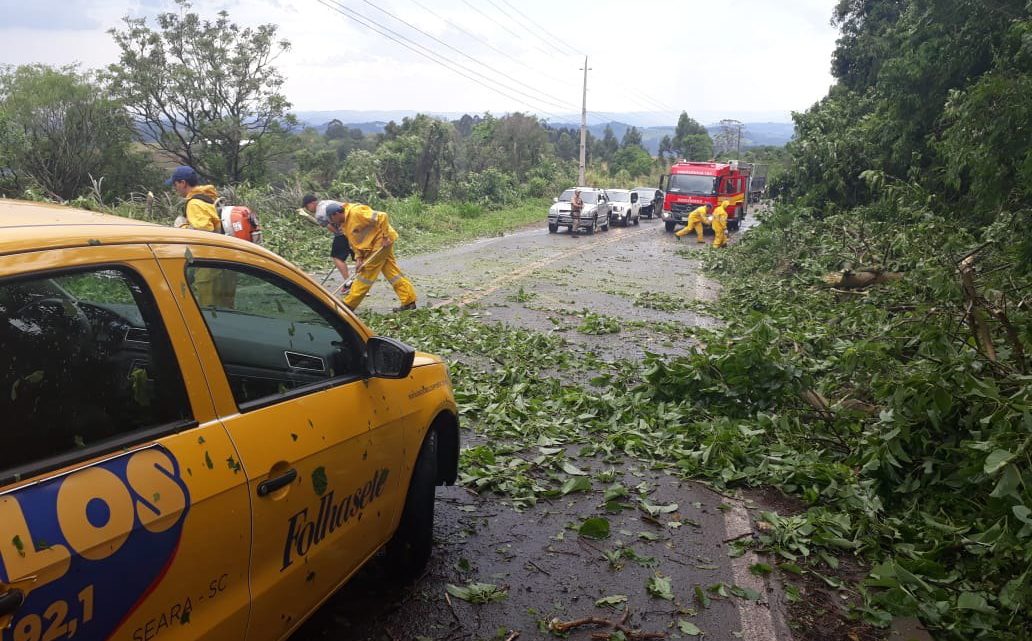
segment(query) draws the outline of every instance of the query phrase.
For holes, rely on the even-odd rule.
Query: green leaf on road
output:
[[[628,597],[625,595],[610,595],[596,600],[595,605],[599,607],[607,607],[615,609],[617,605],[628,602]]]
[[[672,601],[674,598],[670,578],[657,574],[648,580],[646,588],[649,594],[654,597]]]
[[[451,584],[446,584],[446,590],[450,595],[465,601],[476,604],[483,604],[504,601],[507,597],[507,590],[500,588],[493,584],[473,582],[465,586],[458,586]]]
[[[564,462],[562,465],[562,470],[566,473],[570,475],[577,476],[585,476],[587,473],[568,462]]]
[[[586,538],[599,539],[604,539],[610,537],[610,524],[607,519],[600,517],[593,517],[584,521],[578,529],[578,533]]]
[[[689,621],[679,618],[677,626],[679,631],[684,634],[690,636],[701,636],[703,633],[696,625]]]
[[[566,495],[573,492],[583,492],[590,491],[592,488],[591,480],[587,477],[581,476],[574,478],[568,479],[564,484],[561,490],[561,494],[565,496]]]

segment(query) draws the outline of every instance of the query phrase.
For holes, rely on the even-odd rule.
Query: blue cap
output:
[[[193,180],[197,180],[198,176],[196,172],[192,167],[186,166],[179,166],[174,169],[171,178],[165,181],[165,185],[172,185],[175,181],[184,180],[188,181]]]
[[[325,209],[327,216],[331,216],[342,212],[344,208],[338,203],[333,203],[328,205]]]

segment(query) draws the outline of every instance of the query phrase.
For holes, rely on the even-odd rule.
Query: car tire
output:
[[[438,436],[436,430],[430,429],[425,437],[416,461],[398,528],[385,547],[387,572],[396,580],[405,581],[413,579],[422,572],[430,558],[433,540],[433,527],[438,456],[437,451]]]
[[[557,233],[558,229],[558,224],[549,223],[548,225],[548,229],[549,233]]]
[[[674,232],[674,230],[676,226],[676,222],[674,221],[666,221],[665,224],[665,228],[666,232],[670,233]]]

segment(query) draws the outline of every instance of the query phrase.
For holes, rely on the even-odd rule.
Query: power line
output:
[[[371,19],[342,5],[338,0],[318,0],[320,3],[388,39],[425,58],[498,94],[550,117],[558,119],[557,115],[494,87],[489,85],[459,70],[461,69],[496,84],[502,84],[443,56],[382,25]],[[418,47],[421,51],[413,47]]]
[[[542,26],[540,29],[556,41],[572,55],[581,55],[564,42],[563,39],[550,32]],[[516,12],[531,24],[537,26],[532,19],[506,0],[501,0],[504,4],[508,6]]]
[[[539,31],[547,34],[563,47],[572,52],[573,55],[579,55],[562,39],[557,36],[506,0],[499,0],[521,16],[531,26],[531,29],[503,9],[492,0],[486,0],[493,6],[534,36],[550,44],[540,36]],[[675,114],[680,113],[675,109],[648,96],[637,97],[631,94],[631,100],[642,106],[650,106],[664,112]]]
[[[539,90],[507,74],[495,69],[435,36],[375,4],[369,0],[361,0],[366,4],[451,50],[469,60],[488,69],[501,76],[513,82],[522,86],[539,95],[536,99],[546,104],[563,109],[573,108],[571,104],[565,104],[558,102],[546,93]]]
[[[467,0],[462,0],[466,5],[481,15],[504,29],[516,38],[518,39],[525,40],[521,35],[515,32],[503,23],[487,14],[479,8],[472,4]],[[539,46],[535,45],[538,50],[543,52],[547,55],[552,55],[556,52],[546,50]]]
[[[425,11],[471,38],[499,54],[508,58],[512,61],[532,72],[559,83],[564,83],[567,81],[561,80],[531,67],[525,63],[496,47],[489,42],[470,32],[459,25],[451,21],[430,9],[417,0],[410,0]]]
[[[534,30],[529,28],[502,8],[492,0],[487,0],[487,2],[509,19],[536,38],[541,41],[547,46],[557,48],[566,48],[566,45],[560,41],[553,43],[544,38]]]

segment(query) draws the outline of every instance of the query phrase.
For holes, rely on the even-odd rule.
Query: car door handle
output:
[[[24,592],[19,589],[11,589],[0,596],[0,616],[6,616],[15,613],[21,606],[24,602]]]
[[[294,482],[297,478],[298,474],[296,468],[292,468],[278,476],[265,480],[258,484],[257,489],[257,496],[264,497],[279,489],[287,486]]]

